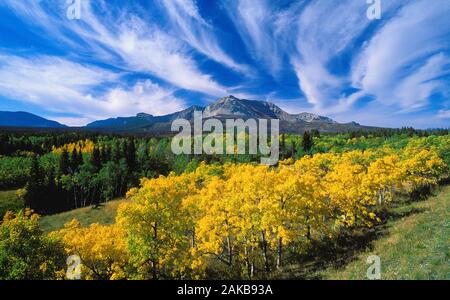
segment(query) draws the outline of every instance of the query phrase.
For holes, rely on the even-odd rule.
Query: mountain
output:
[[[240,118],[246,120],[251,118],[256,119],[280,119],[280,131],[288,133],[299,133],[309,130],[315,129],[325,132],[337,132],[369,129],[372,127],[362,126],[354,122],[346,123],[339,123],[327,117],[317,115],[309,113],[289,114],[273,103],[265,101],[247,100],[239,99],[233,96],[227,96],[205,107],[193,106],[182,111],[162,116],[157,116],[141,113],[133,117],[122,117],[98,121],[88,124],[86,128],[111,131],[135,131],[153,133],[171,133],[170,127],[173,120],[182,118],[192,121],[195,111],[201,111],[205,119],[209,118],[226,119],[236,119]]]
[[[18,127],[41,128],[63,128],[68,127],[55,121],[49,120],[33,114],[25,112],[14,112],[0,111],[0,127]]]
[[[309,113],[293,114],[289,114],[271,102],[250,100],[242,100],[233,96],[229,96],[219,100],[216,102],[208,106],[204,110],[204,117],[233,117],[263,119],[279,119],[280,121],[293,122],[297,122],[302,121],[310,123],[313,122],[319,122],[335,124],[338,123],[329,118]]]
[[[96,121],[91,123],[86,126],[92,128],[100,128],[98,129],[104,128],[124,130],[125,129],[130,130],[142,127],[152,123],[155,117],[152,115],[144,113],[140,113],[133,117],[125,117],[111,118],[104,120]]]

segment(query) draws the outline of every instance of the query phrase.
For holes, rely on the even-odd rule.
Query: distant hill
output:
[[[0,111],[0,127],[17,127],[40,128],[63,128],[68,127],[55,121],[49,120],[33,114],[25,112],[14,112]]]
[[[233,96],[229,96],[218,100],[206,107],[192,106],[182,111],[167,115],[161,116],[157,116],[141,113],[133,117],[121,117],[104,120],[96,121],[87,125],[87,128],[109,131],[133,131],[153,133],[170,133],[171,124],[173,120],[181,118],[193,121],[193,116],[195,111],[199,111],[203,112],[204,118],[231,119],[276,119],[280,119],[280,131],[287,133],[301,133],[305,131],[316,129],[322,132],[337,132],[363,130],[373,129],[372,127],[364,126],[354,122],[346,123],[339,123],[327,117],[317,115],[309,113],[291,114],[284,111],[279,107],[271,102],[239,99]]]

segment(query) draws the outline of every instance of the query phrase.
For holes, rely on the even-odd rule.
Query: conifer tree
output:
[[[303,136],[302,145],[303,149],[305,152],[309,152],[311,149],[313,145],[313,142],[311,134],[307,131],[305,131]]]
[[[77,148],[74,148],[71,154],[70,163],[70,171],[75,174],[78,167],[79,158],[78,157],[78,153],[76,149]]]
[[[94,166],[96,174],[101,168],[101,155],[100,150],[98,147],[94,147],[91,157],[91,164]]]
[[[29,176],[29,179],[26,186],[27,193],[25,198],[26,206],[32,209],[39,209],[39,201],[44,195],[44,185],[43,172],[39,162],[39,158],[35,155],[33,155]]]
[[[67,175],[69,172],[69,168],[70,164],[69,159],[69,154],[66,148],[64,148],[60,157],[59,166],[59,173],[63,175]]]

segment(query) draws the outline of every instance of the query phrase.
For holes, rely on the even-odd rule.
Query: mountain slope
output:
[[[246,119],[280,119],[280,131],[290,133],[300,133],[304,131],[316,129],[320,131],[329,132],[339,132],[353,130],[368,129],[371,127],[365,127],[353,122],[344,124],[339,123],[327,117],[317,115],[309,113],[289,114],[276,105],[266,101],[247,100],[239,99],[233,96],[227,96],[205,107],[193,106],[182,111],[168,115],[160,116],[154,116],[142,113],[132,117],[108,119],[94,122],[87,125],[87,128],[93,128],[102,130],[117,131],[123,131],[134,130],[142,132],[155,133],[171,133],[170,129],[172,120],[183,118],[192,121],[194,115],[194,111],[201,111],[205,119],[209,118],[226,119],[235,119],[239,118]]]
[[[155,117],[149,114],[141,113],[133,117],[120,117],[97,121],[91,123],[86,126],[92,128],[100,128],[123,129],[132,129],[141,127],[152,123]]]
[[[67,126],[61,124],[55,121],[52,121],[27,112],[12,112],[0,111],[0,127],[19,127],[42,128],[63,128]]]

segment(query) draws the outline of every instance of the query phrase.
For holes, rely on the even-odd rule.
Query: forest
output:
[[[259,155],[172,155],[170,137],[131,136],[90,132],[68,132],[0,131],[0,190],[17,190],[16,194],[23,200],[24,209],[3,209],[4,216],[0,228],[0,279],[66,279],[67,256],[75,255],[80,258],[80,271],[83,279],[256,279],[273,278],[296,257],[313,252],[318,243],[333,241],[359,228],[371,228],[383,222],[384,212],[400,195],[415,198],[426,197],[434,187],[449,180],[450,138],[448,130],[419,131],[410,128],[326,134],[313,131],[300,135],[282,134],[280,138],[280,164],[272,167],[259,165]],[[118,209],[115,225],[93,224],[84,228],[76,219],[48,235],[39,228],[39,217],[88,206],[97,207],[113,199],[124,197],[126,201]]]

